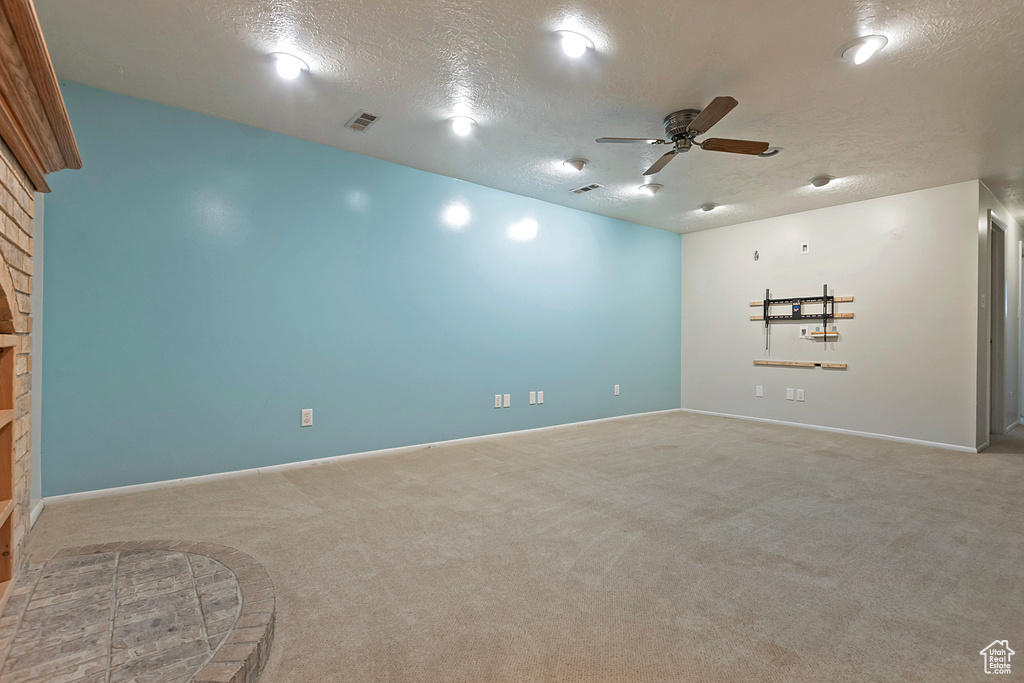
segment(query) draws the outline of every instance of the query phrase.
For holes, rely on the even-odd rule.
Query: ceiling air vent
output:
[[[582,194],[590,192],[598,189],[604,186],[595,183],[576,188],[570,191],[575,194]]]
[[[364,131],[376,122],[381,116],[365,111],[359,111],[347,122],[346,126],[356,131]]]

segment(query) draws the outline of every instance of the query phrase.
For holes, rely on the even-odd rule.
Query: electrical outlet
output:
[[[619,397],[620,393],[620,387],[617,383],[615,386],[614,384],[614,395]]]
[[[503,397],[503,403],[505,408],[509,408],[511,403],[510,402],[510,394],[504,394]]]
[[[809,327],[805,326],[801,326],[799,329],[799,338],[806,339],[809,335]]]
[[[301,414],[301,426],[304,427],[313,426],[313,409],[302,409]]]
[[[764,395],[763,386],[759,385],[755,386],[755,396],[758,397],[763,397]]]
[[[502,407],[502,398],[501,394],[495,394],[494,397],[494,408],[499,409]]]
[[[804,389],[797,389],[796,394],[796,400],[802,402],[805,400],[805,394]]]
[[[537,394],[537,403],[539,404],[543,404],[544,402],[544,392],[542,391],[538,391]]]
[[[794,399],[794,389],[792,388],[787,388],[786,393],[786,400],[793,401]]]
[[[537,393],[536,391],[533,391],[529,392],[529,404],[531,405],[535,405],[536,403]]]

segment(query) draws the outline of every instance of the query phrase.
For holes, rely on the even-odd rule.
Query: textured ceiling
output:
[[[211,0],[35,0],[59,77],[263,128],[567,206],[674,231],[695,230],[981,177],[1020,220],[1024,213],[1024,0],[771,0],[644,0],[583,0],[558,4],[543,0]],[[695,150],[674,160],[656,179],[665,188],[653,199],[637,192],[643,170],[665,150],[664,146],[596,145],[596,136],[663,136],[662,118],[677,108],[701,108],[716,95],[734,95],[741,104],[711,131],[714,136],[764,140],[785,150],[773,160]],[[834,59],[836,47],[865,33],[883,33],[891,42],[875,59],[856,69]],[[597,49],[575,62],[561,54],[553,30],[574,29],[591,37]],[[312,70],[295,81],[281,81],[266,54],[288,51],[305,58]],[[361,107],[384,116],[365,134],[345,129],[344,123]],[[455,114],[471,115],[481,124],[471,138],[455,138],[445,120]],[[562,167],[561,161],[579,155],[593,162],[581,174]],[[823,173],[839,178],[824,189],[811,189],[806,181]],[[569,189],[594,181],[605,189],[577,197]],[[707,201],[723,205],[706,215],[697,208]]]

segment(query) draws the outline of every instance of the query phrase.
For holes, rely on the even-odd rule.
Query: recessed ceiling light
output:
[[[589,162],[589,160],[582,158],[572,158],[564,161],[563,164],[565,166],[573,169],[577,171],[577,172],[581,172],[584,168]]]
[[[860,65],[867,61],[885,47],[889,40],[883,35],[874,35],[862,36],[841,46],[836,53],[837,58],[841,59],[851,65]]]
[[[285,53],[274,53],[271,55],[275,60],[276,70],[281,77],[285,79],[290,80],[297,78],[303,71],[308,71],[308,64],[296,56]]]
[[[452,129],[458,136],[466,136],[470,134],[476,124],[475,120],[469,117],[463,116],[456,116],[449,119]]]
[[[705,212],[709,212],[715,210],[720,205],[713,203],[705,203],[700,205],[700,209]]]
[[[561,46],[564,53],[571,58],[578,58],[584,55],[588,49],[594,49],[594,44],[590,39],[583,35],[572,31],[562,30],[555,33],[561,37]]]
[[[777,147],[771,147],[767,150],[757,155],[758,157],[763,158],[770,158],[776,156],[781,153],[782,149]]]
[[[811,185],[817,188],[823,187],[829,184],[835,177],[829,176],[818,176],[810,180]]]
[[[648,184],[640,185],[638,189],[643,192],[650,196],[654,196],[661,188],[662,190],[663,185],[654,183],[646,183]]]

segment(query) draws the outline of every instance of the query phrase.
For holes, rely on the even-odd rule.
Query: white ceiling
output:
[[[59,77],[239,122],[567,206],[673,231],[696,230],[981,177],[1020,220],[1024,215],[1024,0],[715,0],[583,0],[555,3],[545,0],[35,0]],[[664,188],[654,199],[637,193],[643,171],[666,147],[595,144],[596,136],[663,136],[662,117],[679,108],[701,108],[716,95],[734,95],[741,104],[711,131],[714,136],[768,141],[785,151],[773,160],[695,150],[674,160],[657,178]],[[833,59],[838,46],[865,33],[883,33],[891,42],[876,58],[857,69]],[[561,55],[553,30],[573,28],[591,37],[597,49],[576,62]],[[309,61],[311,71],[293,82],[279,79],[267,53],[289,51]],[[455,138],[445,120],[455,114],[469,114],[481,124],[471,138]],[[361,107],[384,116],[369,132],[355,133],[343,125]],[[582,174],[565,169],[560,161],[579,155],[592,161]],[[823,173],[839,179],[820,191],[809,188],[807,180]],[[603,183],[605,189],[578,197],[568,190],[589,182]],[[706,215],[697,208],[702,202],[718,202],[722,208]]]

